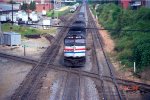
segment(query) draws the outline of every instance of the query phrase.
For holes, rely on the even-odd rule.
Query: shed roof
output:
[[[8,11],[12,10],[12,5],[11,4],[1,3],[0,4],[0,11]],[[19,5],[15,4],[13,6],[13,10],[19,10]]]
[[[19,33],[13,32],[4,32],[4,34],[13,35],[21,35]]]

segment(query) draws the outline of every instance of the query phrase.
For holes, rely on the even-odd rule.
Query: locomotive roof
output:
[[[80,12],[77,14],[81,15],[84,15],[84,12]]]
[[[85,24],[81,23],[75,23],[71,25],[71,28],[85,28],[86,24],[84,23]]]
[[[84,32],[82,31],[69,31],[68,34],[84,34]]]
[[[80,23],[78,22],[83,23],[85,23],[85,19],[76,19],[78,20],[74,21],[73,25],[75,23]]]
[[[85,21],[85,18],[83,17],[78,17],[77,16],[76,21]]]
[[[67,39],[73,39],[71,38],[69,37],[78,37],[85,38],[85,35],[83,34],[66,34],[68,35],[64,38]]]

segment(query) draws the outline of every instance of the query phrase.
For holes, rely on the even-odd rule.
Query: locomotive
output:
[[[64,39],[64,64],[67,66],[73,66],[71,67],[80,66],[84,66],[84,65],[86,61],[86,31],[85,27],[86,29],[85,17],[84,13],[79,12],[77,15],[75,22],[74,21],[66,36]]]

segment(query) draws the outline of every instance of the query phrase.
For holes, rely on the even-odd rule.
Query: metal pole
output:
[[[50,6],[51,0],[49,0],[49,12],[50,10]]]
[[[3,34],[1,28],[1,21],[0,24],[0,46],[2,44],[3,38]]]
[[[56,0],[54,0],[54,4],[53,7],[54,5],[53,13],[54,11],[53,16],[55,20],[55,5],[56,7],[55,3],[56,5]]]
[[[24,56],[26,56],[25,45],[24,46]]]
[[[57,22],[58,20],[58,10],[57,12]]]
[[[29,7],[31,2],[31,0],[29,4],[27,4],[27,9],[28,19],[26,23],[28,23],[29,19]]]
[[[13,0],[12,1],[12,27],[13,25]]]
[[[0,33],[2,32],[2,28],[1,28],[1,21],[0,21]],[[0,35],[1,35],[1,34]]]

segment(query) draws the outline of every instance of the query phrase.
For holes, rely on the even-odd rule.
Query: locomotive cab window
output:
[[[71,43],[74,43],[74,40],[72,39],[65,39],[64,43],[65,41],[65,44]]]
[[[79,45],[77,46],[84,45],[85,45],[85,39],[73,39],[69,38],[71,39],[65,39],[64,42],[65,45],[68,46]]]
[[[80,46],[81,45],[85,45],[85,39],[75,39],[75,45]]]
[[[70,31],[81,31],[85,32],[85,28],[79,27],[74,27],[69,30]]]

